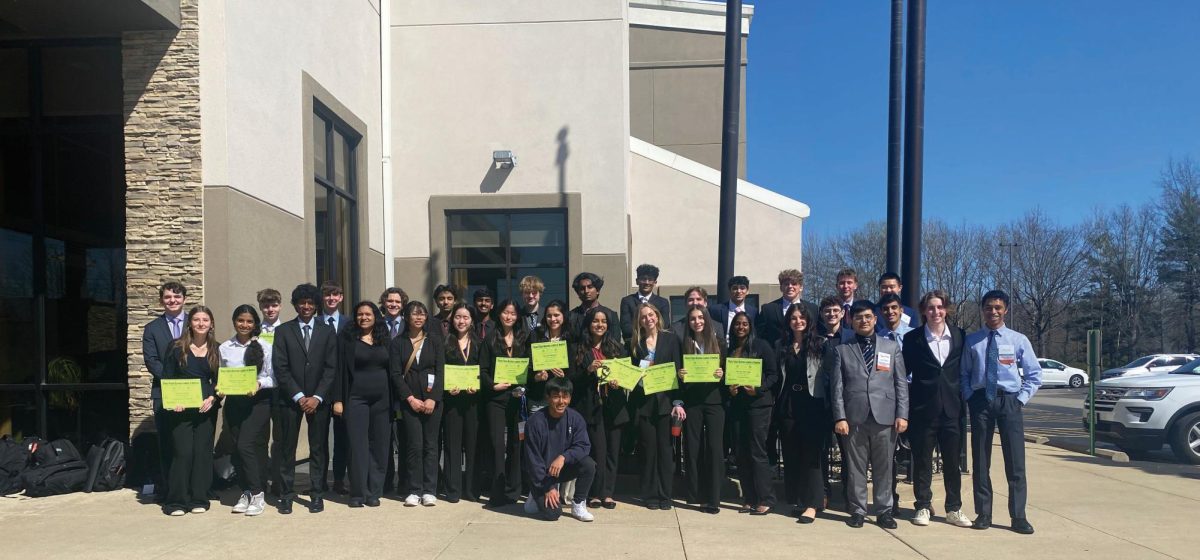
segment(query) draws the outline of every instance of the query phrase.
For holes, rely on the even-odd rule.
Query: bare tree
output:
[[[977,300],[986,290],[984,286],[989,275],[986,271],[985,263],[980,257],[985,251],[985,239],[990,237],[983,228],[963,224],[953,229],[941,220],[923,223],[923,292],[938,288],[947,292],[957,310],[950,318],[951,322],[964,329],[972,330],[981,326],[981,318],[977,311]]]
[[[1055,224],[1041,210],[1032,210],[1017,222],[1007,227],[1007,235],[1020,249],[1018,256],[1011,262],[1016,303],[1028,322],[1027,330],[1032,334],[1034,346],[1040,356],[1047,352],[1048,335],[1059,323],[1060,318],[1082,291],[1086,283],[1086,277],[1082,265],[1084,261],[1083,245],[1077,228]]]
[[[1160,207],[1163,221],[1159,251],[1159,276],[1164,284],[1171,288],[1182,312],[1183,343],[1189,353],[1197,350],[1197,306],[1200,302],[1200,165],[1189,158],[1181,161],[1169,161],[1159,181],[1162,192]]]
[[[1106,331],[1104,339],[1109,363],[1122,362],[1136,356],[1141,351],[1145,317],[1150,310],[1154,292],[1158,289],[1157,256],[1159,243],[1155,209],[1148,204],[1137,209],[1124,205],[1106,213],[1099,211],[1085,228],[1087,269],[1091,271],[1089,291],[1087,295],[1088,307],[1094,310],[1097,318],[1093,325]]]

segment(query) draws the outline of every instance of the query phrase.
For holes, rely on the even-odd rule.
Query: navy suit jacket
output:
[[[728,333],[729,321],[728,311],[733,307],[730,301],[723,303],[717,303],[708,307],[710,317],[715,321]],[[744,303],[743,307],[751,323],[757,325],[757,319],[760,311],[755,307]]]
[[[163,376],[164,364],[171,346],[175,339],[172,335],[170,327],[164,315],[160,315],[143,327],[142,350],[144,363],[152,376],[152,384],[151,395],[152,399],[161,399],[161,391],[160,382]],[[186,317],[182,328],[187,328]]]
[[[637,310],[640,304],[640,299],[636,293],[623,297],[620,302],[620,325],[623,338],[627,340],[632,337],[632,327],[636,317]],[[662,316],[663,324],[669,326],[672,322],[670,301],[656,294],[651,294],[649,302],[657,308]]]
[[[786,323],[783,310],[784,306],[782,298],[763,304],[758,315],[758,319],[755,323],[755,331],[758,337],[766,341],[772,346],[790,329]],[[813,321],[819,322],[820,318],[815,304],[806,300],[801,299],[801,303],[806,306]]]

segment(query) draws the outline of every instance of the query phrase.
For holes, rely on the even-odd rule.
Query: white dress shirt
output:
[[[925,332],[925,338],[933,355],[937,358],[939,365],[943,365],[948,356],[951,348],[951,336],[948,328],[943,324],[942,334],[934,334],[927,323],[924,328]]]
[[[244,355],[249,343],[243,344],[238,341],[236,335],[234,337],[220,344],[219,349],[222,367],[245,367]],[[263,352],[263,364],[257,375],[257,379],[261,389],[267,389],[276,387],[272,366],[272,345],[259,342]]]

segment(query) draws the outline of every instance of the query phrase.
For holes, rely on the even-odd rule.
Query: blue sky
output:
[[[924,177],[925,217],[990,225],[1005,222],[1036,206],[1065,223],[1078,223],[1095,209],[1157,198],[1156,178],[1168,159],[1200,155],[1200,1],[1180,0],[1129,3],[1104,0],[971,2],[930,0],[927,11],[925,150]],[[836,235],[866,220],[885,218],[890,1],[758,0],[748,48],[748,174],[751,181],[809,204],[813,211],[806,232]],[[862,209],[854,218],[847,218],[851,208]]]

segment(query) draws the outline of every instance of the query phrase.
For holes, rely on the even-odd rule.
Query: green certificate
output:
[[[269,345],[273,345],[275,334],[274,332],[261,332],[258,337],[260,341],[264,344]]]
[[[759,387],[762,382],[762,359],[734,358],[727,358],[725,372],[725,381],[726,385],[746,386],[753,387]]]
[[[243,367],[220,367],[218,373],[217,390],[225,395],[238,396],[248,395],[257,391],[257,366],[245,366]]]
[[[497,357],[495,363],[493,374],[493,382],[496,384],[504,384],[523,385],[527,383],[528,379],[529,358],[517,358]]]
[[[635,388],[639,380],[641,380],[643,373],[642,369],[630,363],[629,358],[614,358],[616,359],[604,360],[604,365],[609,368],[609,373],[606,381],[616,381],[621,388],[628,390]]]
[[[567,345],[565,341],[534,343],[531,346],[532,363],[534,371],[544,371],[557,368],[562,369],[569,368],[569,361]]]
[[[655,365],[645,369],[645,375],[643,379],[643,386],[644,392],[648,395],[679,388],[677,371],[673,362]]]
[[[479,388],[479,373],[480,369],[478,365],[463,366],[457,365],[444,365],[444,388],[446,391],[457,390],[463,391]]]
[[[161,388],[163,408],[169,410],[173,410],[177,407],[190,408],[199,408],[204,400],[199,379],[162,379]]]
[[[714,377],[715,370],[720,367],[720,354],[686,354],[683,356],[684,368],[687,372],[684,381],[688,383],[713,382],[718,382],[721,380]]]

